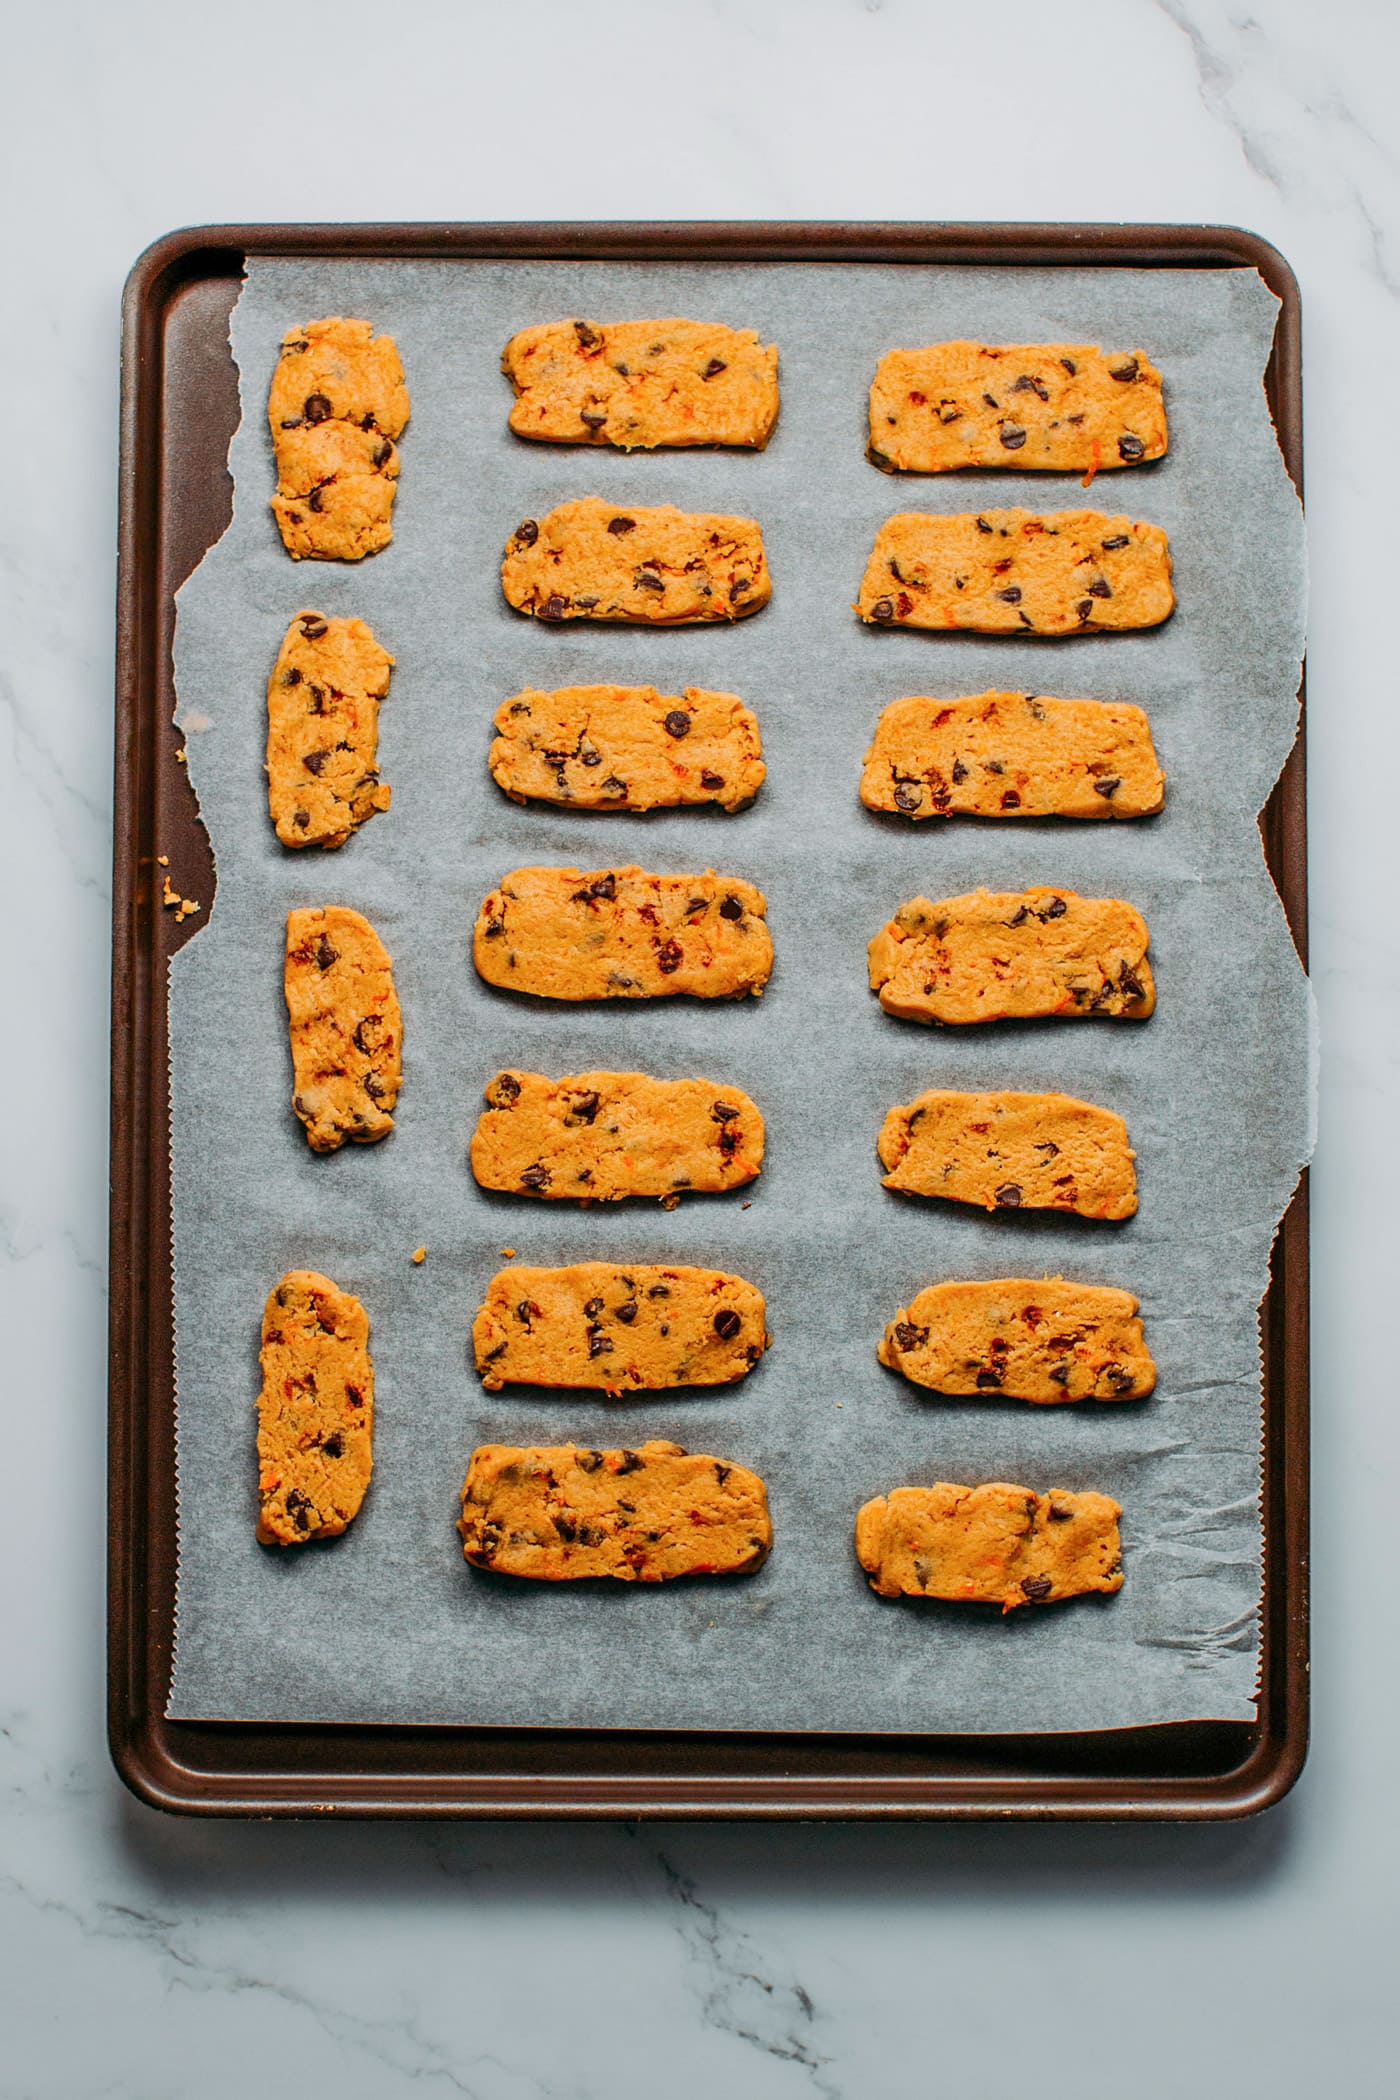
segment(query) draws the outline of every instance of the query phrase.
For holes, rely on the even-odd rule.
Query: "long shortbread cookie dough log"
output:
[[[380,781],[377,768],[378,708],[388,689],[393,658],[379,644],[367,624],[356,618],[330,618],[305,609],[290,623],[267,686],[269,811],[279,839],[285,846],[339,848],[368,817],[389,807],[391,789]]]
[[[975,892],[934,902],[922,897],[906,903],[868,945],[869,982],[886,1011],[900,1018],[954,1025],[1054,1016],[1146,1019],[1153,1011],[1156,991],[1147,958],[1148,930],[1139,912],[1119,899],[1082,897],[1069,890],[1039,887],[1016,893]]]
[[[981,1282],[957,1281],[928,1287],[895,1314],[876,1350],[880,1361],[918,1385],[952,1396],[1007,1398],[1035,1404],[1055,1404],[1089,1399],[1109,1402],[1146,1397],[1155,1388],[1155,1364],[1145,1345],[1137,1300],[1127,1291],[1044,1278]]]
[[[469,1151],[473,1175],[482,1187],[548,1199],[612,1201],[630,1197],[655,1197],[672,1206],[683,1192],[714,1192],[744,1185],[760,1172],[764,1148],[764,1122],[756,1106],[744,1091],[700,1078],[665,1081],[637,1073],[589,1072],[552,1081],[536,1072],[503,1069],[491,1081]]]
[[[574,319],[537,325],[518,332],[507,344],[501,362],[518,395],[508,421],[519,436],[561,443],[609,445],[623,450],[713,445],[763,448],[778,413],[777,348],[763,345],[753,331],[682,319],[597,323]]]
[[[896,1489],[863,1505],[856,1519],[856,1553],[877,1594],[921,1596],[944,1601],[1001,1604],[1004,1613],[1023,1605],[1048,1603],[1087,1593],[1115,1593],[1123,1584],[1118,1523],[1121,1507],[1104,1494],[1053,1489],[1045,1494],[996,1481],[972,1488],[947,1483]]]
[[[293,557],[356,561],[383,548],[392,539],[391,514],[400,464],[395,443],[409,417],[409,399],[396,345],[389,335],[374,336],[369,321],[330,317],[287,332],[270,388],[268,411],[277,465],[277,488],[271,504],[285,547]]]
[[[894,701],[883,710],[864,761],[859,795],[866,807],[922,818],[958,816],[997,818],[1056,816],[1086,820],[1135,817],[1157,812],[1163,803],[1163,778],[1145,713],[1135,705],[994,691],[950,700],[917,696]]]
[[[877,1142],[886,1188],[996,1210],[1060,1210],[1092,1218],[1121,1221],[1138,1210],[1133,1152],[1122,1117],[1083,1101],[1057,1093],[967,1093],[933,1090],[888,1111]]]
[[[655,1439],[631,1448],[480,1446],[473,1452],[464,1485],[459,1525],[465,1558],[478,1568],[547,1582],[604,1576],[626,1581],[657,1582],[688,1575],[749,1573],[759,1568],[772,1546],[772,1530],[764,1483],[756,1474],[730,1461],[688,1452],[680,1445]]]
[[[732,811],[750,801],[765,777],[757,719],[736,695],[690,687],[681,695],[666,695],[649,686],[592,685],[519,693],[497,710],[489,764],[497,784],[516,801],[540,800],[571,808],[635,811],[711,802]]]
[[[257,1535],[261,1543],[287,1545],[343,1533],[360,1508],[371,1475],[374,1395],[368,1317],[360,1301],[317,1272],[292,1270],[283,1276],[267,1298],[263,1316],[261,1354],[262,1387],[258,1402],[259,1515]]]
[[[313,1150],[327,1153],[349,1140],[358,1143],[374,1142],[389,1133],[400,1084],[402,1025],[389,956],[374,929],[360,914],[341,906],[290,911],[287,918],[284,981],[294,1073],[293,1105]]]
[[[1010,509],[951,515],[902,512],[880,526],[855,607],[862,621],[879,626],[1050,636],[1154,627],[1173,611],[1172,564],[1165,533],[1158,526],[1086,510],[1045,513]]]
[[[562,503],[539,519],[524,519],[507,544],[502,567],[503,594],[514,609],[547,621],[596,620],[655,626],[731,621],[758,610],[772,594],[760,527],[753,520],[733,515],[686,513],[669,506],[638,508],[587,498]]]
[[[888,352],[880,361],[870,393],[870,459],[883,470],[934,473],[963,468],[1094,472],[1138,465],[1161,458],[1169,443],[1160,374],[1142,351],[1106,353],[1095,344],[990,345],[962,340]]]
[[[752,884],[707,872],[697,875],[661,875],[628,866],[587,872],[558,866],[514,869],[483,902],[474,928],[474,964],[484,980],[500,987],[564,1001],[689,995],[701,998],[759,996],[772,970],[773,946],[765,922],[766,900]]]
[[[488,1391],[513,1381],[549,1387],[589,1387],[612,1391],[726,1384],[745,1377],[768,1345],[763,1295],[742,1277],[701,1268],[593,1262],[562,1268],[513,1268],[493,1277],[472,1329],[476,1365]]]

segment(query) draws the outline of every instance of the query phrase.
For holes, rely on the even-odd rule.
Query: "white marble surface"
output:
[[[1029,2081],[1046,2100],[1131,2091],[1137,2100],[1392,2092],[1398,1856],[1394,1373],[1376,1314],[1395,1294],[1396,837],[1388,779],[1400,762],[1389,549],[1372,539],[1397,469],[1393,378],[1400,360],[1400,205],[1393,111],[1400,13],[1385,1],[1003,0],[992,10],[900,0],[537,0],[529,9],[435,0],[323,10],[52,0],[6,16],[7,325],[0,331],[10,496],[0,516],[0,891],[6,906],[11,1113],[0,1152],[0,1329],[11,1507],[0,1544],[0,2090],[8,2097],[238,2095],[257,2083],[376,2100],[413,2092],[508,2100],[827,2096],[847,2100],[908,2090],[998,2100]],[[290,1828],[168,1822],[128,1799],[107,1764],[102,1731],[106,1014],[117,305],[124,270],[150,238],[192,220],[560,217],[1205,219],[1251,225],[1289,255],[1304,291],[1314,601],[1310,672],[1313,962],[1324,1036],[1321,1148],[1314,1175],[1315,1738],[1307,1775],[1281,1810],[1234,1829]]]

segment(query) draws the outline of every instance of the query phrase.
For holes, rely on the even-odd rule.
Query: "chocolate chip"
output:
[[[610,774],[601,784],[603,790],[611,795],[624,796],[628,793],[627,783],[614,774]],[[600,762],[595,759],[594,763]]]
[[[310,753],[304,756],[303,763],[306,769],[314,775],[319,776],[327,759],[331,754],[329,749],[321,749]]]
[[[638,587],[655,592],[664,592],[665,586],[663,578],[652,567],[643,567],[636,572],[634,580]]]
[[[1133,997],[1145,997],[1145,986],[1125,961],[1120,964],[1118,981],[1120,989]]]
[[[1121,364],[1115,367],[1110,367],[1110,377],[1119,382],[1129,382],[1135,380],[1139,374],[1139,365],[1136,357],[1130,357]]]
[[[316,392],[304,399],[303,414],[307,422],[316,425],[330,418],[333,412],[330,400],[322,393]]]
[[[521,522],[516,531],[515,538],[518,545],[527,547],[536,543],[539,535],[539,526],[535,520],[527,518]]]
[[[315,513],[320,513],[322,509],[322,495],[325,484],[318,484],[305,499],[310,510]]]
[[[734,1338],[740,1331],[742,1323],[740,1315],[731,1308],[724,1308],[714,1316],[713,1325],[715,1332],[723,1339],[728,1340]]]
[[[1027,434],[1024,427],[1015,424],[1003,423],[999,428],[999,438],[1003,447],[1010,450],[1020,449],[1025,443]]]
[[[1014,585],[999,591],[994,594],[998,599],[1010,604],[1015,605],[1020,603],[1022,595],[1020,587]]]
[[[995,1190],[995,1205],[1001,1208],[1018,1208],[1022,1200],[1022,1192],[1020,1186],[1013,1184],[1005,1184]]]
[[[740,920],[743,915],[743,905],[736,895],[729,893],[724,897],[719,906],[719,913],[722,918],[732,922]]]
[[[995,529],[980,515],[975,518],[976,529],[983,534],[991,535]]]
[[[363,1082],[365,1091],[371,1100],[377,1103],[383,1098],[384,1088],[374,1071],[365,1075]]]
[[[644,1463],[639,1453],[634,1450],[624,1448],[619,1455],[620,1461],[616,1470],[619,1475],[624,1475],[641,1469]]]
[[[600,1107],[600,1097],[597,1091],[587,1091],[574,1099],[569,1106],[568,1118],[570,1122],[584,1122],[591,1125],[595,1119]]]
[[[978,1389],[999,1389],[1003,1384],[1003,1374],[1000,1369],[988,1366],[978,1370],[976,1374],[975,1383]]]
[[[982,397],[984,404],[991,408],[995,409],[999,407],[998,400],[985,391]]]
[[[572,1542],[577,1536],[577,1526],[572,1519],[562,1514],[555,1514],[553,1519],[554,1527],[559,1537],[566,1542]]]
[[[1093,599],[1086,598],[1077,603],[1075,608],[1077,615],[1081,621],[1087,621],[1093,612]]]
[[[612,535],[621,536],[631,532],[635,529],[636,520],[630,517],[620,515],[612,518],[608,523],[607,530]]]
[[[1135,1382],[1133,1376],[1118,1365],[1110,1364],[1106,1369],[1104,1374],[1113,1391],[1121,1396],[1132,1392]]]
[[[922,798],[921,789],[902,782],[895,787],[893,799],[897,808],[910,814],[919,808]]]
[[[702,787],[710,791],[716,791],[722,788],[725,784],[723,777],[707,769],[702,769],[700,778]]]
[[[1042,1601],[1050,1595],[1053,1586],[1050,1577],[1041,1575],[1023,1577],[1020,1586],[1026,1598],[1031,1601]]]
[[[1077,364],[1071,359],[1062,357],[1059,361],[1063,368],[1072,376],[1077,376]]]
[[[337,1431],[327,1437],[321,1447],[325,1455],[330,1458],[338,1458],[344,1455],[344,1446],[341,1434]]]
[[[575,1455],[575,1463],[579,1469],[587,1474],[595,1472],[603,1463],[603,1454],[594,1448],[579,1449]]]
[[[328,630],[328,622],[318,614],[310,613],[302,617],[299,623],[301,633],[305,638],[313,640],[321,638]]]
[[[594,1359],[606,1353],[613,1353],[615,1345],[613,1339],[599,1330],[591,1330],[588,1337],[590,1358]]]
[[[712,357],[702,375],[702,379],[708,381],[727,368],[725,361]]]
[[[1111,598],[1113,594],[1111,586],[1104,577],[1098,576],[1088,587],[1090,596],[1102,599]]]
[[[1070,1375],[1070,1367],[1064,1364],[1059,1364],[1049,1369],[1048,1376],[1050,1381],[1061,1386],[1067,1386]]]
[[[520,1082],[510,1072],[501,1072],[496,1076],[489,1094],[498,1102],[513,1102],[519,1097],[521,1090]]]
[[[628,1301],[615,1309],[614,1317],[624,1324],[632,1324],[636,1319],[638,1308],[636,1301]]]
[[[378,468],[384,467],[392,459],[394,450],[392,443],[385,439],[375,450],[373,457],[373,464]]]
[[[955,759],[952,769],[952,779],[955,784],[961,784],[966,780],[968,773],[966,765],[959,759]]]
[[[329,969],[338,958],[338,952],[324,934],[319,939],[315,952],[315,960],[322,971]]]
[[[1042,920],[1054,919],[1066,915],[1067,907],[1062,898],[1055,895],[1040,915]]]
[[[296,810],[294,814],[294,822],[298,829],[305,830],[309,828],[310,820],[310,812],[305,810]]]
[[[872,445],[867,450],[867,459],[880,470],[884,472],[894,472],[893,465],[888,456]]]
[[[302,427],[303,420],[299,415],[287,418],[281,419],[280,427],[286,430]]]
[[[668,1286],[663,1283],[649,1287],[648,1294],[649,1298],[668,1298],[671,1294]]]
[[[729,592],[730,601],[734,602],[751,591],[753,587],[752,580],[742,576],[736,578],[731,585]]]
[[[1129,545],[1129,535],[1119,534],[1106,539],[1101,543],[1104,551],[1112,551],[1120,549]]]
[[[573,325],[580,347],[587,349],[596,348],[602,339],[586,322],[579,320],[574,320]]]
[[[1016,809],[1021,807],[1021,799],[1018,792],[1013,789],[1008,789],[1001,795],[1000,807],[1004,810]]]
[[[875,602],[871,609],[871,616],[876,621],[884,623],[892,620],[894,612],[893,602],[888,598],[881,598]]]
[[[1126,461],[1136,461],[1144,456],[1145,448],[1143,440],[1132,433],[1125,433],[1118,439],[1118,449],[1121,458]]]
[[[663,974],[672,974],[679,968],[684,958],[683,950],[678,943],[672,940],[662,944],[657,953],[657,965]]]
[[[664,717],[663,728],[673,738],[679,740],[688,735],[692,725],[690,715],[682,709],[673,709]]]
[[[902,1350],[911,1350],[921,1345],[928,1339],[928,1328],[921,1328],[909,1322],[898,1322],[894,1328],[894,1335],[897,1346]]]
[[[534,1190],[543,1190],[549,1186],[551,1178],[549,1171],[542,1163],[534,1163],[522,1171],[520,1180],[523,1187]]]
[[[310,1514],[312,1506],[307,1496],[300,1490],[294,1488],[288,1491],[285,1502],[286,1511],[298,1530],[306,1534],[310,1528]]]
[[[583,410],[579,413],[585,426],[592,430],[600,430],[607,421],[607,412],[603,410]]]
[[[1094,792],[1106,800],[1110,800],[1121,784],[1121,777],[1109,777],[1093,781]]]
[[[301,682],[302,674],[298,668],[292,666],[283,671],[280,682],[283,687],[294,687]]]
[[[1023,374],[1016,379],[1010,391],[1014,393],[1033,391],[1045,402],[1049,399],[1048,391],[1038,378]]]
[[[603,1310],[604,1302],[601,1296],[596,1296],[585,1303],[583,1310],[586,1315],[592,1317]]]

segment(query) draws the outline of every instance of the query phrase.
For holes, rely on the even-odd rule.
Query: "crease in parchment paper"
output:
[[[1295,736],[1305,590],[1302,524],[1261,393],[1277,304],[1254,273],[853,266],[253,261],[230,327],[245,414],[232,446],[233,522],[179,594],[175,674],[192,778],[219,865],[211,918],[171,963],[171,1113],[179,1502],[178,1643],[168,1712],[176,1718],[840,1730],[1073,1730],[1253,1715],[1258,1659],[1261,1303],[1273,1237],[1313,1140],[1316,1023],[1255,821]],[[635,1443],[652,1435],[740,1460],[768,1481],[776,1549],[756,1578],[661,1586],[519,1586],[467,1570],[453,1526],[469,1449],[481,1441]],[[1013,474],[887,478],[864,461],[866,389],[884,348],[960,336],[1145,348],[1166,373],[1172,448],[1160,466],[1095,480]],[[492,992],[472,972],[469,929],[480,897],[513,865],[626,863],[747,876],[767,893],[777,966],[761,1001],[567,1007]],[[1015,506],[1129,512],[1168,529],[1179,609],[1161,630],[1056,643],[867,631],[849,611],[876,528],[891,512]],[[904,825],[860,807],[859,765],[880,708],[903,694],[971,694],[992,686],[1141,703],[1169,783],[1163,815],[1143,822]],[[625,1397],[480,1388],[469,1359],[471,1317],[506,1245],[524,1262],[687,1260],[739,1271],[766,1291],[774,1348],[739,1387]],[[1027,1024],[933,1033],[885,1017],[865,985],[865,943],[904,898],[1044,882],[1132,900],[1148,919],[1159,1007],[1148,1024]],[[553,1073],[607,1067],[730,1080],[754,1094],[769,1124],[764,1175],[732,1197],[581,1210],[483,1194],[465,1160],[484,1082],[503,1063]],[[779,343],[783,410],[766,452],[619,455],[515,440],[498,353],[516,327],[572,314],[717,317]],[[510,804],[485,770],[495,707],[519,688],[608,681],[735,690],[758,713],[769,777],[748,811],[596,816]],[[1101,1488],[1122,1503],[1126,1582],[1118,1596],[1008,1616],[873,1598],[851,1552],[855,1509],[874,1493],[936,1478]],[[1127,1287],[1139,1295],[1160,1381],[1146,1403],[1050,1408],[939,1400],[880,1368],[873,1352],[887,1319],[927,1281],[1047,1273]],[[499,556],[518,519],[587,493],[758,517],[775,581],[772,605],[731,628],[651,632],[522,621],[500,597]],[[266,389],[287,326],[332,312],[364,315],[398,339],[413,399],[390,548],[362,565],[291,563],[271,521]],[[376,1370],[376,1470],[363,1510],[342,1540],[279,1554],[254,1543],[257,1341],[264,1294],[287,1267],[321,1268],[367,1304]],[[882,1189],[874,1143],[886,1107],[932,1086],[1065,1090],[1122,1112],[1138,1154],[1140,1211],[1121,1226],[918,1203]],[[263,771],[266,677],[288,622],[303,607],[364,617],[398,661],[381,718],[380,764],[394,802],[335,854],[284,852],[268,824]],[[405,1022],[403,1094],[388,1141],[314,1158],[292,1113],[280,960],[286,910],[330,901],[365,912],[391,951]]]

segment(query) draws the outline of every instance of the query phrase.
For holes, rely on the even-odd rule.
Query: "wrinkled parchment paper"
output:
[[[1277,304],[1252,272],[294,261],[254,263],[231,325],[245,414],[232,448],[234,521],[181,593],[175,663],[191,772],[217,856],[217,902],[171,970],[180,1563],[172,1716],[822,1730],[1071,1730],[1253,1713],[1259,1585],[1260,1303],[1271,1240],[1310,1143],[1310,996],[1262,860],[1256,819],[1294,736],[1304,605],[1303,527],[1260,391]],[[482,1440],[636,1443],[652,1435],[741,1461],[768,1481],[777,1546],[757,1578],[644,1587],[510,1585],[466,1568],[453,1526],[469,1449]],[[1070,476],[885,477],[864,462],[866,388],[883,349],[955,336],[1144,347],[1166,372],[1172,450],[1159,467],[1101,476],[1087,498]],[[488,990],[470,967],[470,929],[478,901],[508,868],[533,861],[732,871],[766,891],[778,964],[761,1001],[569,1007]],[[849,611],[877,525],[892,511],[1015,505],[1125,509],[1168,529],[1180,609],[1160,631],[1054,642],[867,631]],[[859,806],[859,763],[881,706],[900,695],[973,693],[992,686],[1142,703],[1169,781],[1165,813],[1146,822],[907,825]],[[483,1194],[465,1160],[483,1083],[503,1063],[557,1074],[596,1066],[709,1076],[748,1088],[767,1115],[769,1161],[758,1184],[731,1197],[587,1211]],[[766,1292],[774,1348],[742,1386],[622,1399],[478,1386],[467,1340],[474,1310],[507,1245],[525,1262],[684,1260],[739,1270]],[[1131,899],[1147,916],[1159,1006],[1149,1024],[1055,1023],[930,1032],[885,1017],[865,985],[865,942],[904,898],[1045,882]],[[782,413],[767,452],[617,455],[512,439],[499,349],[518,326],[568,315],[718,317],[780,344]],[[750,811],[593,815],[511,805],[485,770],[494,707],[519,688],[602,680],[737,690],[758,712],[770,777]],[[1106,1490],[1122,1503],[1126,1585],[1117,1597],[1013,1614],[876,1600],[851,1553],[857,1505],[897,1483],[995,1480]],[[503,542],[520,518],[592,491],[622,503],[736,511],[761,520],[775,584],[771,607],[731,628],[653,632],[528,622],[506,609],[497,581]],[[878,1367],[874,1347],[887,1319],[929,1280],[1050,1273],[1137,1292],[1160,1381],[1147,1403],[1049,1408],[934,1398]],[[269,514],[268,384],[284,328],[332,312],[366,316],[398,339],[413,399],[390,548],[359,566],[290,562]],[[368,1306],[377,1384],[376,1470],[363,1511],[343,1540],[292,1552],[254,1543],[256,1350],[264,1293],[291,1266],[321,1268]],[[884,1109],[928,1087],[1061,1089],[1121,1111],[1138,1152],[1141,1210],[1123,1226],[917,1203],[882,1190],[874,1147]],[[264,804],[265,680],[287,622],[302,607],[365,617],[397,660],[379,751],[394,803],[335,854],[282,850]],[[327,901],[363,910],[391,949],[405,1017],[404,1087],[390,1140],[315,1158],[293,1114],[280,964],[285,910]]]

